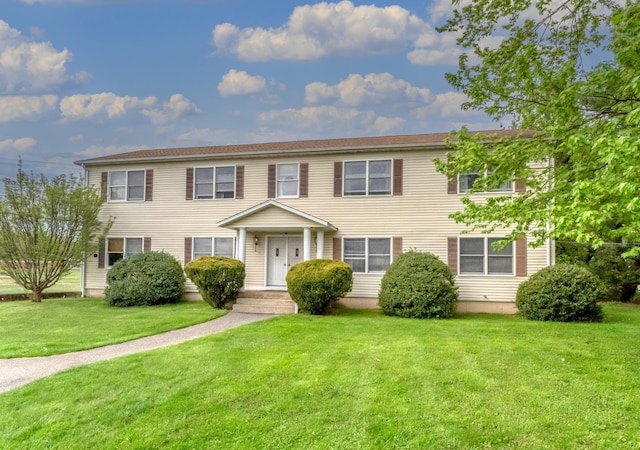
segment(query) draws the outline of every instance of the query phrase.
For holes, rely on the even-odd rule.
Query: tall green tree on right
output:
[[[453,17],[439,30],[444,33],[455,33],[466,52],[460,58],[458,72],[447,74],[448,81],[469,98],[463,108],[483,111],[496,120],[530,132],[520,138],[498,139],[489,146],[478,136],[462,128],[450,143],[455,150],[437,165],[439,170],[450,177],[465,172],[486,170],[485,176],[478,179],[472,191],[487,190],[509,180],[524,180],[529,189],[518,195],[491,197],[487,202],[475,202],[468,196],[463,199],[465,209],[452,217],[471,228],[489,233],[497,228],[514,227],[509,239],[515,239],[527,231],[537,245],[550,238],[588,243],[596,247],[606,242],[640,243],[640,5],[636,2],[620,3],[602,0],[535,1],[479,0],[464,5],[456,1]],[[631,255],[640,253],[639,247],[628,246]]]

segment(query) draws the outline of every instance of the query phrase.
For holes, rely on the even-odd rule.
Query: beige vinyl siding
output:
[[[89,168],[89,183],[99,187],[103,170],[154,169],[153,200],[149,202],[105,203],[101,217],[116,217],[110,236],[148,236],[152,238],[152,250],[166,250],[182,262],[184,254],[184,238],[191,236],[237,237],[235,231],[217,227],[218,222],[267,200],[268,164],[308,163],[308,198],[280,198],[276,201],[326,221],[337,228],[337,232],[325,232],[324,257],[332,258],[332,237],[402,237],[404,251],[410,248],[434,253],[443,261],[447,262],[447,237],[459,236],[464,227],[447,218],[450,213],[460,208],[462,195],[447,193],[447,178],[435,171],[433,157],[445,158],[444,150],[373,151],[344,154],[306,155],[302,158],[284,157],[268,157],[236,158],[144,164],[115,165]],[[353,161],[367,159],[403,159],[403,178],[402,195],[334,197],[334,162],[347,160]],[[244,199],[185,200],[186,168],[202,166],[244,165]],[[461,300],[514,301],[518,284],[524,279],[513,276],[458,276],[458,283]],[[262,287],[265,283],[265,246],[267,233],[248,231],[247,236],[246,261],[247,269],[246,287]],[[274,208],[269,208],[244,219],[242,225],[253,227],[268,223],[301,227],[311,225],[307,220]],[[354,290],[348,295],[356,297],[377,297],[382,274],[354,274]],[[106,269],[97,269],[97,258],[89,258],[87,265],[86,287],[98,290],[104,287]],[[528,249],[528,273],[532,274],[546,265],[546,248]],[[315,235],[313,230],[311,256],[316,258]],[[259,244],[256,249],[253,241],[254,233],[259,236]]]

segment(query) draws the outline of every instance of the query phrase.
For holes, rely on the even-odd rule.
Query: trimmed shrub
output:
[[[568,322],[598,322],[602,320],[602,309],[597,303],[599,295],[599,279],[585,267],[571,264],[557,264],[540,270],[519,286],[516,297],[516,303],[521,315],[527,319],[534,320]]]
[[[302,311],[312,314],[323,314],[327,311],[331,304],[347,293],[352,289],[353,279],[352,269],[348,264],[341,261],[324,259],[315,259],[299,263],[293,266],[287,274],[286,279],[289,293],[291,297]]]
[[[185,271],[187,275],[197,287],[203,299],[214,308],[224,308],[227,303],[233,301],[237,296],[244,283],[245,275],[245,264],[236,259],[226,257],[214,256],[209,257],[205,256],[191,261],[185,266]]]
[[[378,303],[385,314],[410,318],[448,318],[453,314],[458,297],[453,275],[447,265],[430,253],[414,251],[409,251],[398,256],[390,266],[382,279]]]
[[[183,296],[186,279],[180,263],[172,256],[163,252],[145,252],[117,261],[107,274],[107,286],[105,290],[105,296],[108,303],[113,306],[131,306],[154,305],[179,302]]]

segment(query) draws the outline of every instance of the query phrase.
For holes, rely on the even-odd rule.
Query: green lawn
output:
[[[134,339],[203,322],[224,314],[223,310],[214,310],[204,302],[182,302],[177,304],[149,307],[139,307],[119,308],[107,306],[104,299],[85,298],[83,299],[46,299],[39,303],[28,301],[20,301],[0,303],[0,358],[5,358],[49,355],[92,348]]]
[[[578,324],[527,322],[515,316],[467,315],[444,321],[388,318],[375,311],[345,311],[336,316],[322,317],[291,315],[253,324],[179,345],[75,369],[0,395],[0,418],[0,448],[21,449],[117,448],[332,449],[467,449],[488,448],[539,449],[546,448],[615,449],[639,448],[640,438],[640,307],[612,304],[605,306],[606,320],[600,324]]]
[[[80,269],[72,269],[69,273],[62,277],[57,284],[46,290],[46,292],[80,292],[81,288],[80,279]],[[9,278],[4,276],[0,278],[0,295],[5,294],[19,294],[29,292]]]

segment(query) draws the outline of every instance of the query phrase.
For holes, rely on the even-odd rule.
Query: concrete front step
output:
[[[291,300],[288,291],[284,290],[247,290],[245,291],[241,291],[238,296],[239,298],[274,299],[284,299]]]
[[[295,313],[295,304],[290,298],[287,291],[245,291],[240,293],[233,306],[232,310],[238,312],[272,314],[290,314]]]

